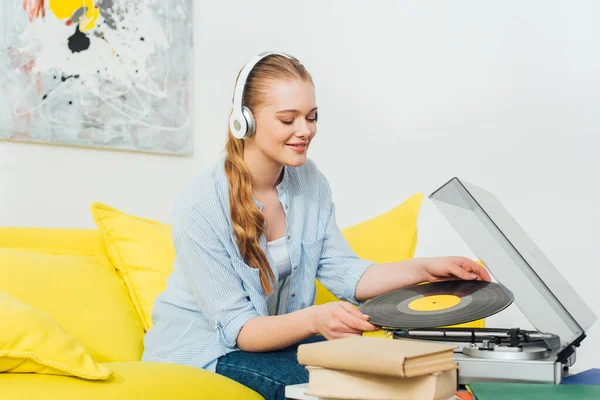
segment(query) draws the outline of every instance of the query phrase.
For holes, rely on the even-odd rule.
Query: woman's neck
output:
[[[274,189],[277,185],[282,177],[283,165],[269,159],[261,153],[252,151],[244,151],[244,160],[250,172],[252,179],[253,191],[261,193],[267,192]]]

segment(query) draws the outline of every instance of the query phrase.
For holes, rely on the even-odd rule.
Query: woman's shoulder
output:
[[[228,200],[224,197],[227,192],[226,187],[226,178],[224,170],[224,160],[222,158],[211,167],[202,171],[195,175],[184,189],[179,193],[174,204],[172,217],[173,221],[173,228],[180,231],[186,228],[189,224],[199,220],[209,221],[215,217],[222,208],[222,204]]]

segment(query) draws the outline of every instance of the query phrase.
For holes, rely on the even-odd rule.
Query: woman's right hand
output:
[[[363,314],[351,304],[347,302],[331,302],[313,307],[313,332],[322,335],[329,340],[351,336],[360,336],[365,331],[374,331],[380,328],[368,322],[369,317]]]

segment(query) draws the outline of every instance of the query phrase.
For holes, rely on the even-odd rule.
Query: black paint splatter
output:
[[[145,41],[144,37],[142,37],[141,36],[140,41]]]
[[[78,75],[69,75],[67,76],[63,76],[61,77],[61,81],[64,82],[69,79],[75,77],[73,78],[77,78],[80,76]]]
[[[80,77],[80,74],[75,74],[73,75],[61,76],[61,82],[64,82],[71,78],[79,79],[78,78]],[[61,84],[57,84],[49,90],[48,93],[44,94],[42,98],[43,100],[47,99],[52,90],[60,85]],[[72,101],[69,101],[69,104],[72,104]],[[56,78],[56,76],[53,77]],[[81,80],[80,83],[82,83]]]
[[[88,49],[90,45],[90,39],[84,34],[79,30],[79,24],[76,25],[76,30],[74,34],[68,38],[68,47],[73,53],[78,52],[84,51]]]

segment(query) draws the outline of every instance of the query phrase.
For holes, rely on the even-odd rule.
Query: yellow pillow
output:
[[[356,254],[361,258],[370,260],[377,263],[395,262],[413,258],[417,243],[417,222],[424,194],[418,193],[409,198],[403,203],[380,215],[342,230],[343,234]],[[339,300],[317,280],[317,293],[315,301],[316,305]]]
[[[99,362],[116,361],[138,361],[142,355],[144,330],[124,284],[105,254],[88,255],[56,254],[47,254],[16,249],[0,249],[0,290],[49,315],[82,344],[94,359]]]
[[[156,296],[165,289],[168,277],[172,271],[175,257],[175,251],[171,238],[171,227],[158,222],[127,214],[106,205],[96,202],[91,205],[92,215],[103,237],[109,258],[125,282],[140,319],[146,332],[152,325],[151,312]]]
[[[104,365],[97,363],[87,352],[81,343],[63,329],[61,325],[48,315],[36,309],[25,304],[4,292],[0,292],[0,372],[33,373],[73,376],[86,379],[97,380],[107,379],[112,373],[111,369]]]

